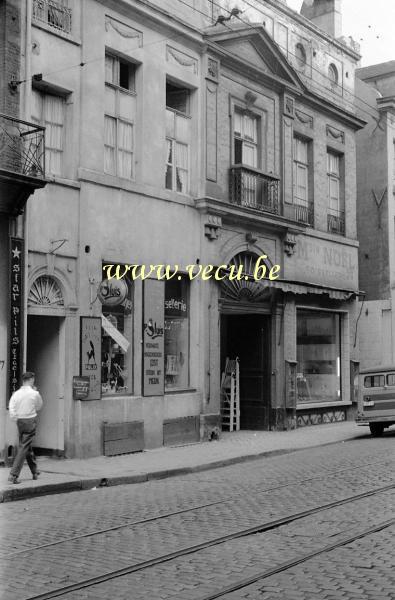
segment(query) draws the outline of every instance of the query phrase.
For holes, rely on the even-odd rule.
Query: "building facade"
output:
[[[2,402],[0,410],[0,462],[12,459],[16,435],[15,426],[10,424],[7,414],[8,399],[11,393],[19,387],[24,361],[25,317],[24,301],[26,250],[23,210],[29,197],[45,185],[45,173],[43,157],[44,147],[44,128],[23,119],[23,95],[20,88],[20,81],[24,75],[21,59],[23,39],[22,32],[25,14],[21,9],[19,2],[12,0],[1,0],[0,5],[0,63],[1,67],[0,90],[0,284],[0,395]]]
[[[366,368],[373,366],[395,364],[395,316],[393,311],[395,272],[394,226],[395,222],[394,202],[395,182],[395,61],[389,62],[358,69],[356,90],[360,111],[368,123],[366,127],[357,134],[358,236],[360,243],[359,261],[360,267],[360,287],[366,294],[361,308],[360,337],[361,365]]]
[[[221,378],[227,358],[240,360],[240,418],[241,428],[278,429],[345,419],[352,402],[350,390],[350,363],[358,359],[355,328],[358,287],[358,246],[356,234],[355,132],[365,124],[354,112],[354,74],[359,55],[339,31],[338,1],[304,6],[301,16],[275,0],[254,3],[248,21],[227,2],[118,2],[33,0],[29,29],[27,113],[33,121],[46,127],[46,164],[49,183],[28,208],[28,255],[26,365],[35,372],[45,402],[36,439],[39,448],[69,456],[95,456],[208,438],[213,428],[221,426]],[[168,265],[172,279],[131,277],[130,265]],[[201,277],[207,265],[241,272],[241,279]],[[121,280],[105,278],[118,267],[129,274]],[[275,265],[281,266],[275,280],[260,277]]]

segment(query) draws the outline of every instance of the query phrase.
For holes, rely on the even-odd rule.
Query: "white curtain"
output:
[[[42,122],[46,129],[45,137],[46,151],[46,168],[47,172],[57,175],[61,175],[62,171],[63,140],[64,134],[64,112],[65,102],[63,98],[56,96],[47,94],[42,96],[43,100],[42,105]]]
[[[104,169],[106,173],[112,174],[116,174],[116,127],[117,123],[115,118],[105,115],[104,126]]]
[[[176,145],[175,159],[176,167],[176,190],[180,192],[186,193],[188,185],[188,146],[177,142]]]
[[[120,120],[118,122],[118,173],[120,177],[131,178],[133,175],[133,124]]]

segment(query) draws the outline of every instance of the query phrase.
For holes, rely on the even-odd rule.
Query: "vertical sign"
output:
[[[143,299],[144,303],[143,308],[143,396],[149,396],[162,395],[164,392],[164,289],[165,287],[164,282],[152,279],[148,279],[143,282]]]
[[[8,408],[9,396],[20,387],[23,361],[23,346],[22,342],[23,322],[23,291],[24,269],[24,243],[23,239],[12,237],[10,239],[10,287],[9,292],[10,304],[10,319],[9,346],[10,350],[9,359],[9,393],[7,396],[7,406]]]
[[[97,400],[101,399],[101,317],[80,317],[80,376],[89,378],[89,392],[85,400]]]

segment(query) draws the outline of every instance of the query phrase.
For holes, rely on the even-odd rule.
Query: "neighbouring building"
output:
[[[198,1],[63,1],[33,0],[27,31],[26,117],[46,127],[46,166],[49,183],[28,208],[27,367],[37,372],[38,384],[45,400],[36,442],[43,450],[79,457],[123,452],[206,438],[221,421],[221,375],[228,357],[240,359],[240,419],[242,428],[278,429],[346,419],[352,403],[350,389],[351,363],[358,360],[356,333],[358,282],[358,245],[356,231],[355,134],[364,124],[354,107],[354,72],[360,57],[354,44],[340,35],[339,0],[305,2],[300,16],[281,1],[254,2],[246,21],[243,10],[249,3]],[[179,265],[181,275],[170,280],[105,280],[107,265]],[[187,265],[242,266],[243,281],[188,278]],[[268,269],[277,264],[281,267],[279,279],[250,280],[258,259]]]
[[[25,312],[24,300],[26,247],[24,237],[24,219],[22,215],[28,198],[38,189],[45,185],[45,177],[43,156],[44,148],[44,129],[22,118],[23,95],[20,86],[20,81],[24,74],[21,64],[23,21],[25,17],[18,0],[0,0],[0,214],[0,396],[1,400],[0,417],[0,463],[13,458],[14,442],[17,437],[15,425],[10,425],[7,415],[8,400],[12,392],[19,387],[24,364]]]
[[[360,341],[361,366],[368,368],[372,366],[395,364],[395,315],[393,310],[395,297],[395,112],[395,61],[388,62],[357,69],[356,92],[360,114],[369,124],[357,134],[357,184],[358,206],[357,221],[359,242],[360,288],[366,293],[361,309],[361,315],[359,327]]]

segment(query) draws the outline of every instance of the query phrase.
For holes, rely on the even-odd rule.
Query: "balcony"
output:
[[[45,187],[45,128],[31,123],[2,114],[0,114],[0,212],[5,212],[9,214],[19,214],[29,196],[38,188]]]
[[[337,234],[345,236],[345,215],[343,211],[338,211],[330,210],[327,215],[327,228],[328,232]]]
[[[33,0],[33,19],[38,22],[43,23],[54,29],[54,30],[69,34],[71,33],[71,23],[72,13],[71,9],[64,5],[64,3],[53,0]]]
[[[313,204],[301,205],[296,203],[292,205],[293,218],[296,222],[305,224],[314,227],[314,209]]]
[[[280,214],[279,199],[279,179],[270,175],[265,174],[257,169],[240,165],[234,165],[230,170],[230,182],[229,186],[231,203],[236,204],[240,206],[274,214]]]

